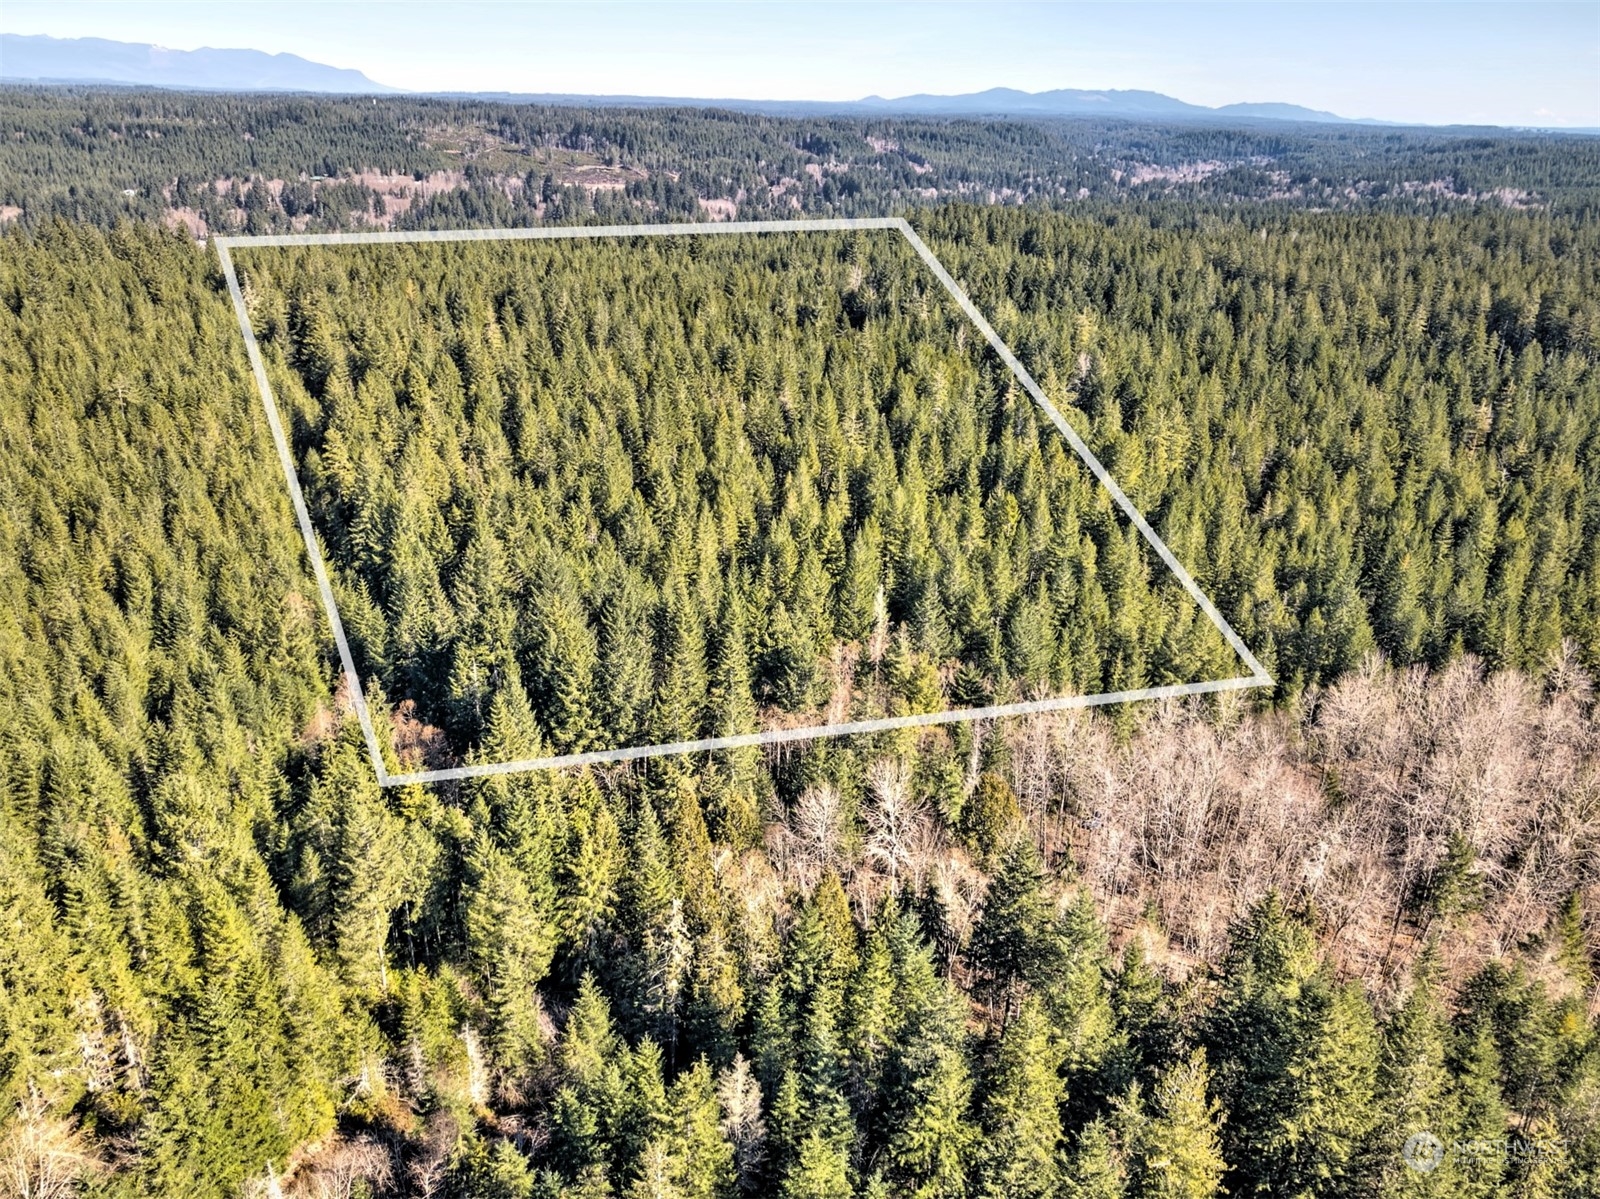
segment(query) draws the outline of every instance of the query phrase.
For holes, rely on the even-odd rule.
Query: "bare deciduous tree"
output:
[[[1108,720],[1089,712],[1042,715],[1017,722],[1009,732],[1017,795],[1049,861],[1068,848],[1074,867],[1117,923],[1130,924],[1152,902],[1178,952],[1206,959],[1221,949],[1231,919],[1271,888],[1312,903],[1334,950],[1349,967],[1380,977],[1392,973],[1397,936],[1413,949],[1434,916],[1424,909],[1444,870],[1464,871],[1473,911],[1457,917],[1451,957],[1478,958],[1540,931],[1563,896],[1600,882],[1600,745],[1587,678],[1571,649],[1557,656],[1545,685],[1517,672],[1489,675],[1470,657],[1436,671],[1391,669],[1375,655],[1328,691],[1306,697],[1298,713],[1219,711],[1199,701],[1163,704],[1120,744]]]
[[[21,1199],[66,1199],[77,1194],[83,1177],[101,1172],[105,1164],[93,1152],[73,1121],[51,1115],[47,1101],[35,1090],[31,1089],[0,1137],[0,1192]]]
[[[933,847],[931,824],[926,808],[914,796],[909,764],[903,757],[880,758],[868,767],[867,780],[871,801],[864,812],[867,829],[865,857],[870,864],[888,875],[893,886],[899,886],[904,874],[913,890],[920,887],[927,854]]]

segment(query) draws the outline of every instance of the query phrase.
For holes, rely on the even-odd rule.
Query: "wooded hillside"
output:
[[[283,229],[415,228],[815,215],[887,215],[954,202],[1072,208],[1085,202],[1174,200],[1224,211],[1246,201],[1284,208],[1442,213],[1480,205],[1583,215],[1600,204],[1600,137],[1494,129],[1398,129],[1213,119],[1162,125],[1129,120],[899,117],[776,117],[706,108],[585,108],[463,98],[286,96],[0,84],[0,217],[35,223],[57,215],[107,226],[119,219],[184,222],[195,231],[264,233]]]

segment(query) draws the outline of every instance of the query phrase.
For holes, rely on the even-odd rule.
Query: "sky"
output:
[[[0,31],[63,37],[93,36],[189,49],[205,46],[290,52],[408,90],[545,92],[722,98],[843,100],[924,92],[959,93],[1001,86],[1033,91],[1061,88],[1139,88],[1211,106],[1241,101],[1282,101],[1357,117],[1409,122],[1600,127],[1600,2],[1398,3],[904,3],[864,1],[798,3],[568,3],[218,2],[35,2],[8,0],[0,10]]]

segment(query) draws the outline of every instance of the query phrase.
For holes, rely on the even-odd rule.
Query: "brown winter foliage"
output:
[[[1431,933],[1439,933],[1444,961],[1465,969],[1537,938],[1564,896],[1600,883],[1600,743],[1589,680],[1566,655],[1543,682],[1518,672],[1488,673],[1470,657],[1432,673],[1423,668],[1393,669],[1374,656],[1348,678],[1285,712],[1250,713],[1237,706],[1168,703],[1120,739],[1114,720],[1083,712],[1019,721],[1010,732],[1017,792],[1025,813],[1050,856],[1071,862],[1116,924],[1129,929],[1152,905],[1178,969],[1219,955],[1231,921],[1273,888],[1310,906],[1325,935],[1327,948],[1344,969],[1376,984],[1391,980]],[[1454,837],[1470,849],[1455,897],[1440,897]]]

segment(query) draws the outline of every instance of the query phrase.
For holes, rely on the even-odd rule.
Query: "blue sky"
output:
[[[1045,4],[901,3],[474,3],[30,2],[6,0],[0,20],[5,32],[102,37],[189,49],[204,45],[292,52],[317,61],[356,68],[382,83],[418,90],[495,90],[790,99],[846,99],[1007,86],[1032,91],[1061,87],[1151,89],[1203,104],[1274,100],[1393,121],[1600,127],[1600,3],[1049,3]]]

